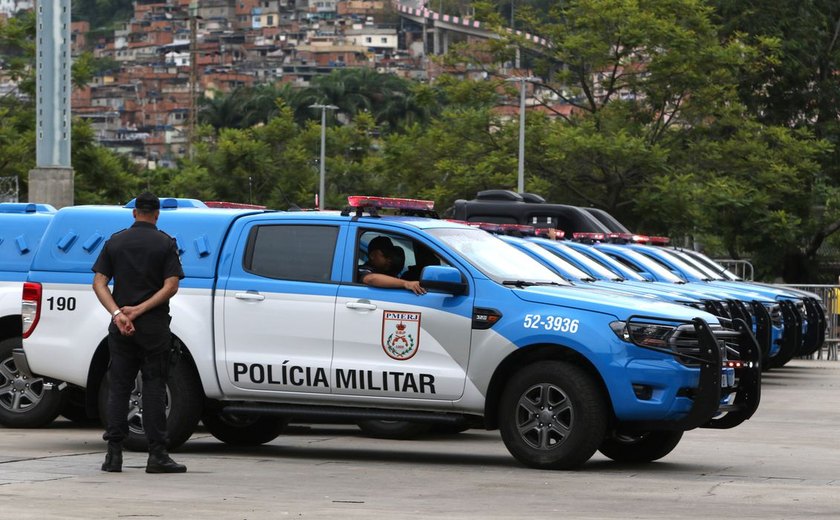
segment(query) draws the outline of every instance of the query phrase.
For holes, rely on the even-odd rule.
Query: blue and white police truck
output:
[[[13,358],[13,349],[21,345],[21,306],[20,302],[23,284],[34,252],[38,247],[42,234],[56,209],[50,205],[27,203],[0,203],[0,425],[11,427],[37,427],[49,423],[58,415],[61,399],[58,389],[41,378],[32,377],[19,369]]]
[[[674,449],[685,431],[699,427],[732,428],[752,416],[760,401],[760,352],[747,324],[740,320],[723,321],[704,311],[670,303],[644,302],[575,288],[525,254],[484,231],[456,223],[413,216],[380,216],[384,206],[412,213],[431,206],[423,201],[353,197],[345,212],[289,212],[209,209],[185,200],[163,199],[159,227],[176,238],[186,276],[171,303],[173,341],[182,351],[168,382],[168,428],[173,449],[187,441],[201,418],[213,436],[228,443],[259,444],[275,439],[286,420],[317,417],[461,424],[499,430],[506,447],[522,463],[535,468],[570,469],[584,464],[597,450],[613,460],[646,462],[661,458]],[[91,291],[92,265],[107,237],[132,223],[130,205],[64,207],[53,216],[33,261],[22,292],[23,348],[15,350],[16,360],[37,376],[86,389],[90,407],[107,389],[107,328],[110,318]],[[364,259],[365,243],[385,235],[405,254],[405,273],[416,273],[428,293],[420,296],[406,290],[371,287],[359,282],[358,269]],[[142,387],[131,398],[131,446],[142,450]]]

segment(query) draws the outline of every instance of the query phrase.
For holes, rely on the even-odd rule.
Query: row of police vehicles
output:
[[[227,444],[254,445],[275,440],[289,421],[355,421],[372,435],[403,437],[431,430],[497,429],[511,454],[528,467],[573,470],[599,452],[616,461],[643,463],[662,458],[677,446],[685,432],[697,428],[733,428],[751,417],[760,403],[761,371],[818,348],[825,333],[825,313],[813,295],[734,280],[718,265],[698,253],[650,244],[651,239],[606,228],[609,215],[580,210],[571,216],[532,196],[492,190],[471,201],[458,201],[447,219],[436,218],[430,201],[351,196],[344,211],[281,211],[162,198],[159,227],[176,238],[186,278],[171,303],[174,361],[167,387],[167,419],[172,449],[188,441],[200,420],[211,434]],[[41,427],[62,414],[74,420],[102,415],[108,386],[107,315],[93,295],[91,266],[109,235],[132,225],[132,202],[124,206],[81,206],[56,209],[38,204],[0,204],[0,424],[9,427]],[[401,255],[393,276],[419,280],[427,294],[366,286],[357,278],[371,239],[387,236]],[[141,380],[130,401],[130,448],[144,449]],[[574,240],[557,240],[561,229]],[[544,213],[525,213],[538,205]]]

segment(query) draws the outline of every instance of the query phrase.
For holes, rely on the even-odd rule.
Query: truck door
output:
[[[460,296],[430,291],[421,297],[408,290],[368,287],[357,280],[357,267],[366,260],[366,244],[376,236],[387,235],[394,245],[403,249],[405,264],[397,275],[418,277],[423,265],[446,264],[445,256],[420,240],[403,234],[358,227],[351,230],[348,236],[347,262],[336,302],[336,319],[333,364],[333,394],[405,399],[457,400],[463,394],[470,349],[473,297],[470,293]]]
[[[218,368],[223,391],[230,395],[251,396],[268,392],[282,393],[287,396],[296,393],[329,393],[331,388],[329,369],[332,355],[332,333],[340,260],[335,258],[341,229],[338,225],[275,219],[247,223],[240,236],[229,274],[220,284],[221,304],[221,323],[216,323],[217,337],[221,334],[224,340],[223,365]]]

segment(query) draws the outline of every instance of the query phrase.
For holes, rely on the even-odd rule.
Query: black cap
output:
[[[135,208],[139,210],[152,211],[160,209],[160,202],[158,198],[150,192],[146,191],[137,196],[135,203]]]
[[[390,256],[395,247],[389,237],[383,236],[377,236],[370,241],[368,245],[368,254],[374,250],[379,250],[385,254],[386,256]]]

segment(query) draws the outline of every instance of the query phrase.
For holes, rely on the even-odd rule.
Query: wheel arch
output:
[[[106,335],[100,342],[93,356],[90,364],[85,392],[85,405],[88,415],[94,417],[98,416],[98,396],[102,381],[107,371],[110,360],[110,356],[108,348],[108,340]],[[181,343],[181,351],[179,363],[188,362],[198,378],[201,382],[201,375],[198,373],[194,359],[188,348],[178,336],[173,335],[174,339]]]
[[[489,384],[485,401],[484,418],[486,429],[498,429],[498,413],[499,403],[507,383],[516,372],[523,367],[542,361],[565,361],[584,369],[593,379],[601,391],[610,412],[610,422],[614,421],[614,412],[608,389],[600,373],[590,360],[575,350],[561,345],[553,344],[537,344],[524,347],[518,349],[503,360],[496,369]]]
[[[22,328],[21,315],[11,315],[0,317],[0,340],[4,340],[14,338],[18,338],[22,337]]]

